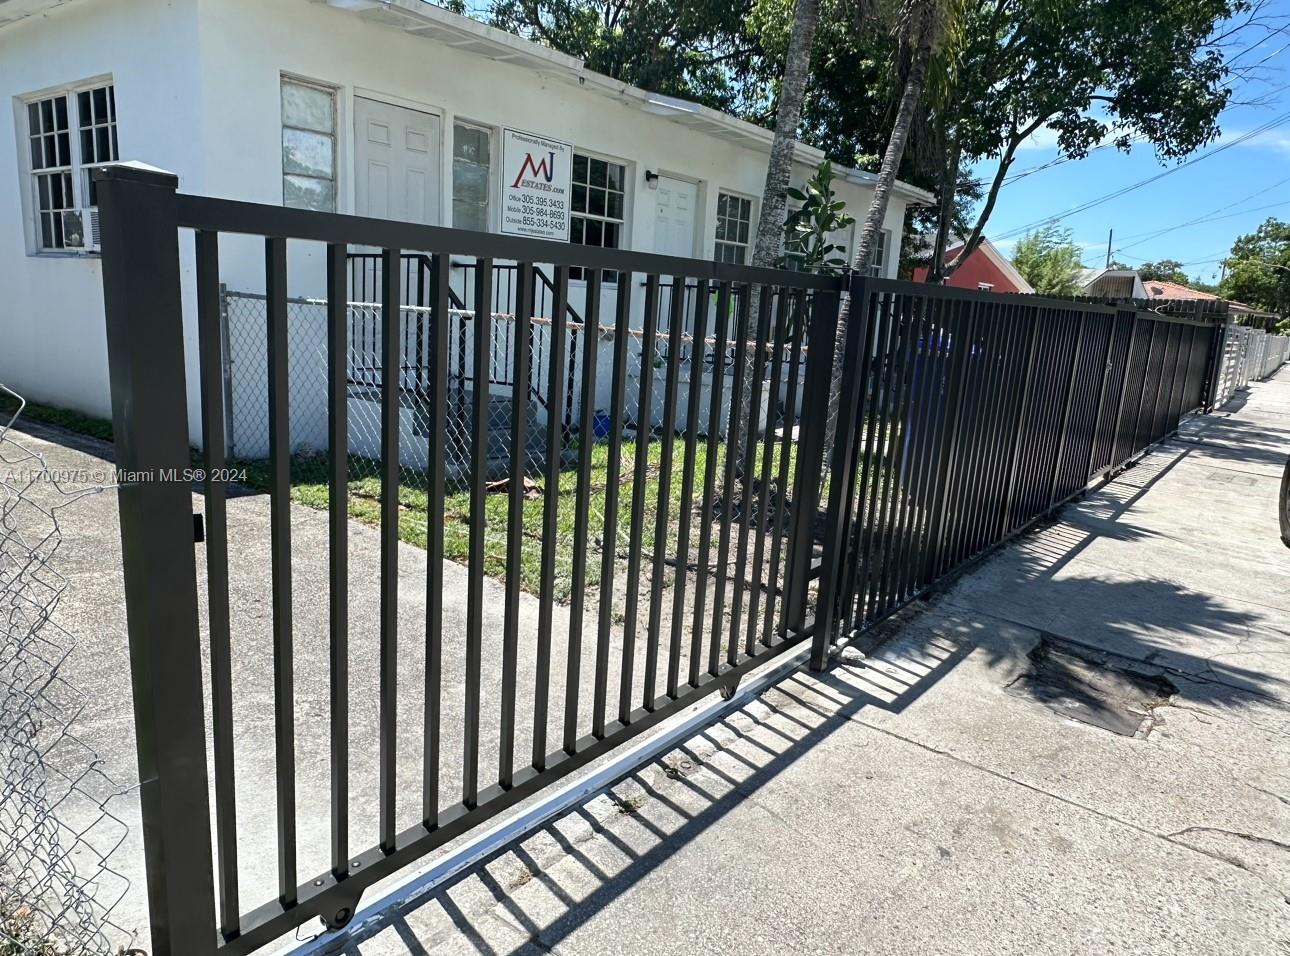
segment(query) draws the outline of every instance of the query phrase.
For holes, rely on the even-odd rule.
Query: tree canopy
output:
[[[1171,259],[1163,259],[1157,262],[1147,261],[1135,268],[1142,281],[1166,281],[1186,285],[1190,282],[1189,278],[1182,268],[1182,262]]]
[[[1079,247],[1072,240],[1070,231],[1061,229],[1055,225],[1049,225],[1037,231],[1029,233],[1018,241],[1012,260],[1013,265],[1038,293],[1054,295],[1073,295],[1079,291],[1079,275],[1084,268]]]
[[[946,230],[969,238],[959,261],[969,255],[982,234],[1004,185],[1031,172],[1013,170],[1020,147],[1042,130],[1055,138],[1059,162],[1081,158],[1097,148],[1149,148],[1161,162],[1178,161],[1218,136],[1218,117],[1231,95],[1230,47],[1245,28],[1268,27],[1263,0],[964,0],[965,20],[943,95],[927,97],[918,109],[898,177],[952,198]],[[656,92],[691,99],[771,128],[796,0],[492,0],[485,18],[502,28],[585,60],[590,69]],[[874,170],[885,148],[902,88],[898,36],[888,25],[895,0],[820,0],[819,24],[811,52],[811,78],[802,107],[798,135],[836,163]],[[970,170],[984,162],[994,165],[988,183],[977,183]],[[941,218],[934,206],[913,213],[928,227]]]
[[[1226,274],[1220,285],[1221,295],[1257,308],[1277,313],[1283,317],[1290,317],[1290,223],[1269,217],[1254,233],[1241,236],[1234,242],[1230,255],[1225,261]]]
[[[690,99],[721,110],[742,114],[756,108],[755,101],[764,100],[759,85],[764,82],[765,65],[756,33],[745,28],[755,0],[703,0],[697,3],[673,0],[494,0],[489,18],[495,26],[584,60],[590,69],[650,91]]]
[[[963,54],[951,125],[965,159],[998,161],[986,199],[961,260],[972,251],[994,207],[997,194],[1011,176],[1018,148],[1040,129],[1054,133],[1060,160],[1082,158],[1103,144],[1127,151],[1136,144],[1151,147],[1161,161],[1179,160],[1219,135],[1218,117],[1231,95],[1222,34],[1217,25],[1254,9],[1250,0],[1117,0],[1112,4],[1083,0],[973,0],[968,46]]]

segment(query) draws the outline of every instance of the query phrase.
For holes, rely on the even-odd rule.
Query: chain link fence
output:
[[[555,582],[557,600],[570,599],[575,541],[573,503],[581,442],[593,441],[587,512],[593,553],[587,563],[587,592],[599,585],[607,482],[617,473],[619,547],[625,551],[630,526],[642,368],[652,367],[646,496],[659,493],[673,288],[666,282],[658,289],[658,324],[649,343],[643,330],[643,290],[633,288],[619,461],[610,463],[616,288],[607,283],[597,327],[583,322],[586,300],[571,298],[561,349],[559,379],[553,384],[552,289],[539,272],[528,336],[521,342],[514,314],[515,278],[501,265],[495,271],[488,331],[486,461],[487,498],[486,573],[504,578],[514,414],[526,415],[523,587],[535,591],[540,573],[545,449],[556,428],[562,451]],[[379,523],[382,314],[377,277],[351,275],[347,310],[348,432],[351,515]],[[290,443],[296,499],[320,505],[326,502],[327,424],[326,301],[294,297],[287,302]],[[225,289],[223,299],[228,455],[246,467],[254,485],[269,454],[266,309],[263,295]],[[444,527],[446,556],[464,562],[468,549],[468,490],[474,438],[472,423],[476,368],[473,267],[457,267],[448,332]],[[429,300],[413,278],[405,275],[400,320],[400,497],[410,511],[403,539],[424,543],[430,425],[432,309],[415,303]],[[719,358],[713,331],[717,307],[715,292],[704,298],[709,333],[700,349],[691,335],[701,290],[691,283],[680,289],[681,329],[671,494],[679,500],[691,369],[703,377],[697,411],[700,440],[693,467],[702,483],[713,371],[720,360],[727,396],[735,373],[734,295],[728,307],[727,344]],[[765,360],[756,430],[784,428],[790,347],[785,341],[776,394],[771,395],[772,360]],[[584,362],[595,362],[592,433],[582,435],[581,408]],[[743,399],[726,398],[715,425],[721,438],[728,429],[730,409],[748,405],[752,390],[751,359],[746,363]],[[527,348],[527,376],[515,381],[516,351]],[[725,442],[716,442],[718,481],[724,474]],[[801,408],[800,363],[791,407]],[[690,528],[696,550],[701,522],[696,512]],[[617,573],[615,589],[638,586]],[[653,527],[646,527],[642,542],[652,550]],[[804,365],[805,348],[792,353]],[[664,568],[670,582],[676,570]]]
[[[131,884],[112,864],[112,858],[129,831],[112,807],[124,791],[103,773],[97,753],[74,732],[86,698],[61,675],[77,641],[53,620],[68,583],[56,570],[61,538],[58,512],[98,489],[66,490],[41,456],[15,439],[10,427],[21,411],[21,399],[0,385],[0,397],[18,403],[20,412],[0,419],[0,764],[4,781],[0,796],[0,956],[85,956],[142,951],[123,948],[129,934],[112,923],[112,914]]]

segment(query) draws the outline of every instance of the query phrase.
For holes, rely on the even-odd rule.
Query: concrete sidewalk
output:
[[[1124,475],[994,556],[939,597],[887,623],[864,662],[842,664],[828,674],[797,673],[738,713],[557,823],[402,913],[343,951],[364,956],[435,953],[1031,953],[1290,954],[1290,554],[1279,541],[1275,507],[1280,473],[1290,449],[1290,368],[1274,379],[1254,386],[1224,412],[1199,419]]]

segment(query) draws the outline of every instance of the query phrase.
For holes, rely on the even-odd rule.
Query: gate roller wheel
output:
[[[739,679],[731,683],[724,685],[719,689],[719,693],[722,699],[728,701],[732,699],[738,689],[739,683]]]
[[[350,923],[354,915],[354,907],[346,905],[339,908],[329,917],[323,918],[328,930],[333,931],[342,929]]]

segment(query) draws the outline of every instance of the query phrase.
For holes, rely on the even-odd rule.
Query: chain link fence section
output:
[[[525,589],[534,590],[540,573],[545,449],[553,428],[559,428],[563,465],[556,556],[556,599],[565,603],[571,595],[574,536],[572,507],[581,442],[594,441],[587,513],[591,548],[585,585],[589,592],[599,587],[606,480],[616,470],[619,487],[618,549],[626,553],[640,414],[639,389],[643,364],[652,367],[648,495],[657,494],[669,343],[670,285],[660,289],[658,327],[649,346],[640,327],[629,329],[620,460],[615,470],[609,463],[614,342],[613,309],[604,303],[594,333],[572,309],[564,330],[562,379],[552,388],[550,377],[553,342],[550,299],[538,294],[526,342],[518,341],[512,279],[503,273],[496,286],[488,338],[485,573],[504,579],[513,417],[518,409],[526,415],[525,498],[521,565]],[[265,487],[269,452],[266,306],[263,294],[223,291],[225,407],[228,457],[246,468],[251,484]],[[288,422],[296,500],[325,507],[328,420],[325,299],[288,298]],[[379,523],[382,305],[357,299],[346,304],[350,513],[373,524]],[[463,563],[468,549],[468,501],[473,435],[475,311],[468,278],[449,313],[444,522],[446,556]],[[435,504],[427,501],[427,461],[430,426],[432,309],[406,303],[400,307],[400,498],[405,507],[422,515]],[[708,433],[710,381],[717,358],[710,319],[705,348],[697,349],[691,335],[697,288],[688,285],[684,294],[678,403],[685,403],[691,369],[697,366],[705,380],[697,413],[701,437]],[[580,434],[581,383],[587,355],[595,356],[595,401],[591,434]],[[787,401],[784,368],[779,395],[763,389],[754,427],[761,433]],[[685,409],[678,412],[672,495],[679,495]],[[723,375],[728,391],[736,367],[731,306]],[[514,381],[516,349],[528,348],[528,381]],[[410,517],[400,532],[405,540],[418,540],[425,527]],[[724,435],[732,408],[749,401],[731,396],[716,425]],[[695,551],[701,522],[696,514],[691,526]],[[643,529],[646,549],[652,548],[653,526]],[[746,374],[742,390],[751,393],[751,376]],[[800,410],[801,381],[792,404]],[[618,573],[616,590],[630,587]],[[707,306],[715,318],[715,292]],[[724,464],[724,441],[717,448]]]
[[[58,512],[101,488],[63,489],[40,455],[15,439],[10,427],[21,413],[22,399],[1,385],[0,394],[17,402],[19,411],[0,420],[0,767],[4,773],[0,797],[0,956],[91,956],[143,952],[125,949],[130,935],[112,922],[112,913],[128,890],[131,882],[111,866],[113,856],[126,838],[128,827],[111,807],[125,791],[103,773],[97,753],[73,730],[87,699],[60,674],[77,641],[53,620],[68,585],[55,566],[61,538]]]

